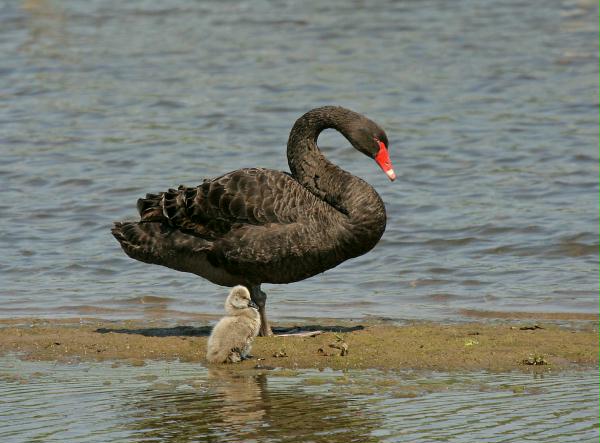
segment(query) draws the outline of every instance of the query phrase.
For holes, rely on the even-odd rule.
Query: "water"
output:
[[[598,441],[598,372],[594,371],[539,375],[531,374],[487,374],[403,373],[306,371],[295,374],[279,371],[248,373],[208,370],[193,364],[156,362],[140,368],[102,363],[65,365],[25,362],[5,357],[0,362],[0,439],[7,443],[27,441],[60,442],[160,442],[164,441],[227,442],[428,442],[433,441],[466,442],[480,441],[491,442],[541,441],[586,443]]]
[[[454,319],[461,308],[598,313],[598,4],[594,1],[506,1],[336,2],[246,1],[239,2],[59,1],[27,0],[0,4],[0,224],[1,317],[30,316],[60,317],[90,315],[108,318],[186,318],[198,314],[221,314],[225,290],[194,276],[136,262],[125,256],[109,233],[112,221],[135,217],[135,201],[140,196],[247,166],[287,169],[284,149],[291,124],[308,109],[325,104],[339,104],[366,114],[387,129],[398,180],[390,184],[375,164],[354,152],[340,135],[325,132],[319,142],[330,159],[374,184],[387,204],[389,224],[381,243],[367,255],[306,281],[286,286],[267,286],[272,320],[309,319],[314,317]]]

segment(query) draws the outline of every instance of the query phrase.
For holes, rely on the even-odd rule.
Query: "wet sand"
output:
[[[276,367],[290,369],[321,368],[344,369],[400,369],[455,370],[479,370],[502,371],[539,369],[552,370],[598,367],[598,319],[581,320],[577,315],[572,321],[566,313],[559,321],[528,319],[508,320],[506,315],[500,320],[454,324],[419,322],[397,325],[381,322],[343,322],[335,320],[321,320],[314,326],[302,325],[302,330],[325,329],[323,333],[314,337],[280,336],[256,338],[252,352],[255,358],[236,365],[241,369]],[[12,319],[0,321],[0,354],[14,353],[22,359],[66,362],[91,361],[112,361],[141,366],[148,360],[177,360],[207,364],[204,357],[210,326],[176,326],[170,323],[134,321],[113,322],[94,319],[58,320]],[[273,328],[285,332],[285,327]]]

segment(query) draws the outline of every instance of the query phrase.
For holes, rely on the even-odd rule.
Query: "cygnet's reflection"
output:
[[[267,396],[267,376],[263,374],[245,375],[226,367],[210,368],[208,374],[208,387],[211,392],[221,404],[216,412],[224,424],[232,426],[241,426],[246,427],[253,423],[257,423],[265,417],[267,404],[265,400]]]
[[[371,434],[382,426],[382,419],[377,412],[365,410],[363,404],[350,396],[346,396],[343,389],[331,390],[331,385],[307,386],[303,383],[304,378],[282,378],[263,373],[242,371],[238,368],[224,366],[210,369],[205,379],[189,381],[196,390],[158,389],[149,389],[142,394],[141,400],[135,402],[137,420],[132,423],[136,435],[160,441],[177,436],[177,441],[211,441],[228,442],[273,440],[295,442],[303,441],[324,442],[379,442],[379,438]]]

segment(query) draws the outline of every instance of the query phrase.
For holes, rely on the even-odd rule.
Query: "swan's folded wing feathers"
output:
[[[260,226],[246,225],[231,231],[225,236],[215,241],[207,255],[208,259],[212,265],[221,268],[234,275],[251,275],[257,277],[259,282],[282,283],[292,281],[299,272],[299,259],[305,269],[311,269],[322,260],[323,242],[318,236],[312,235],[308,232],[306,226],[301,223],[279,224],[275,223]],[[278,270],[277,279],[272,277],[274,267]],[[307,271],[305,278],[313,274]],[[303,242],[298,241],[303,238]]]
[[[194,223],[203,225],[212,220],[219,220],[230,225],[242,223],[243,224],[262,225],[268,223],[286,223],[293,222],[300,212],[300,208],[290,207],[289,200],[284,197],[288,194],[293,194],[295,185],[300,186],[285,173],[267,169],[254,168],[238,170],[204,183],[197,188],[193,198],[186,198],[187,217]],[[281,200],[287,201],[285,207],[276,201],[276,196]]]
[[[161,204],[163,195],[165,193],[153,194],[148,193],[144,198],[138,199],[137,204],[137,209],[139,214],[142,221],[160,221],[164,220],[164,216]]]
[[[142,221],[152,221],[161,222],[180,231],[210,240],[218,240],[233,230],[237,230],[244,226],[284,225],[293,223],[306,216],[309,207],[319,203],[315,197],[292,178],[289,174],[274,170],[259,168],[247,168],[234,171],[216,178],[204,181],[197,187],[180,186],[159,194],[147,194],[146,198],[138,200],[138,209]]]

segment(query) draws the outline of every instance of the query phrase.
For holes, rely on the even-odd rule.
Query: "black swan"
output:
[[[333,128],[345,136],[354,148],[375,160],[392,181],[396,178],[388,154],[388,140],[384,131],[374,122],[355,112],[341,107],[327,106],[310,110],[295,122],[288,139],[287,156],[291,173],[261,168],[240,169],[206,181],[196,187],[181,186],[158,194],[148,194],[137,202],[140,222],[115,222],[112,232],[127,255],[137,260],[199,275],[218,285],[228,286],[243,285],[249,289],[252,299],[259,307],[261,322],[260,335],[271,335],[265,311],[266,295],[260,288],[261,283],[289,283],[303,280],[336,266],[346,260],[366,253],[376,245],[385,230],[386,222],[385,207],[379,195],[369,184],[328,161],[317,147],[317,138],[324,129]]]

